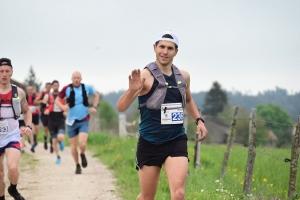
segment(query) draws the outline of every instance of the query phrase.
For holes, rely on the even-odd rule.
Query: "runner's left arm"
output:
[[[200,114],[194,101],[191,94],[190,85],[190,77],[189,73],[183,70],[181,70],[181,72],[184,77],[186,81],[187,86],[186,87],[186,109],[187,111],[193,118],[195,120],[200,117]],[[208,132],[203,122],[202,121],[198,121],[196,132],[198,135],[201,131],[202,132],[202,136],[196,141],[201,141],[205,139],[208,133]]]
[[[89,113],[92,114],[93,114],[97,112],[97,108],[99,101],[99,97],[100,99],[98,92],[95,90],[90,86],[88,86],[87,89],[89,90],[89,94],[93,94],[94,98],[93,99],[93,103],[91,108],[89,108]]]
[[[18,89],[18,93],[20,100],[21,109],[24,117],[24,121],[26,125],[31,125],[32,123],[32,114],[29,108],[26,98],[26,96],[23,90],[19,88]]]
[[[93,105],[92,106],[96,108],[98,105],[100,98],[100,97],[97,91],[94,92]]]

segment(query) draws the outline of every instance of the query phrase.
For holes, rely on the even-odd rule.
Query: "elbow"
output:
[[[118,103],[117,103],[116,107],[119,113],[120,112],[124,112],[127,110],[125,108]]]

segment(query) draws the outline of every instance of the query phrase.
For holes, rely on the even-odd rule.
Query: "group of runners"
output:
[[[136,153],[136,167],[138,173],[141,192],[137,196],[137,200],[154,200],[157,188],[162,165],[163,165],[167,175],[172,200],[185,200],[185,184],[188,171],[188,161],[187,138],[183,124],[184,118],[184,108],[195,120],[197,134],[203,133],[196,141],[201,141],[206,138],[208,132],[192,97],[190,87],[190,74],[186,71],[177,68],[173,63],[173,59],[178,53],[179,40],[175,34],[169,31],[160,33],[153,46],[156,60],[147,65],[143,70],[134,69],[128,77],[129,87],[119,99],[116,106],[119,112],[125,112],[137,97],[138,99],[138,108],[140,112],[141,121],[139,127],[139,136]],[[88,165],[85,154],[90,114],[96,113],[99,100],[99,95],[92,87],[81,83],[81,74],[75,71],[72,75],[72,83],[66,86],[59,92],[59,84],[57,80],[46,84],[45,92],[35,96],[34,89],[30,85],[27,89],[27,94],[21,89],[11,85],[10,78],[13,72],[13,68],[10,60],[3,57],[0,61],[0,151],[0,200],[5,200],[4,194],[5,188],[3,159],[5,154],[7,162],[9,184],[8,193],[16,200],[24,200],[17,190],[18,174],[18,167],[20,156],[20,145],[21,135],[30,135],[34,129],[34,136],[30,137],[31,149],[34,153],[34,148],[37,143],[35,138],[38,133],[38,127],[32,128],[31,124],[38,125],[37,121],[32,119],[38,115],[38,106],[40,106],[41,119],[44,125],[44,149],[48,148],[47,139],[49,131],[51,136],[50,151],[55,151],[57,155],[56,163],[60,163],[59,149],[63,150],[65,120],[71,147],[71,152],[76,165],[75,174],[81,174],[81,168]],[[19,127],[18,120],[22,111],[24,124]],[[88,99],[90,95],[94,95],[93,102],[89,105]],[[80,154],[77,149],[77,138],[79,144]],[[79,162],[79,155],[81,159],[81,166]]]
[[[56,164],[59,164],[61,160],[59,150],[62,151],[64,150],[65,128],[65,118],[67,113],[62,110],[55,104],[55,100],[58,95],[59,91],[59,83],[56,79],[51,83],[46,83],[44,91],[36,94],[35,87],[30,85],[26,87],[26,100],[32,116],[32,124],[30,125],[32,129],[32,133],[28,137],[28,141],[30,145],[30,149],[34,154],[36,145],[38,144],[37,137],[39,133],[40,119],[42,123],[44,134],[44,149],[47,150],[48,148],[48,138],[49,136],[50,149],[50,153],[55,152],[57,157],[56,160]],[[26,126],[24,120],[22,113],[19,119],[19,128]],[[23,153],[26,146],[25,135],[21,141],[21,150]]]
[[[26,92],[15,85],[11,84],[11,78],[13,74],[13,66],[11,60],[7,58],[1,58],[0,61],[0,200],[5,200],[4,163],[4,157],[6,158],[7,172],[7,177],[10,183],[8,189],[8,193],[16,200],[24,200],[25,198],[18,192],[17,187],[19,176],[19,172],[18,168],[22,150],[26,145],[25,136],[29,137],[30,149],[34,154],[36,145],[38,145],[37,138],[39,131],[39,119],[41,119],[44,130],[44,149],[48,150],[48,138],[50,138],[50,152],[56,154],[56,164],[61,163],[60,151],[64,150],[65,131],[66,127],[70,141],[72,156],[75,163],[75,174],[81,174],[82,170],[81,167],[85,168],[88,164],[85,154],[89,125],[90,114],[96,113],[99,100],[99,95],[91,86],[81,83],[81,72],[74,72],[72,75],[72,83],[64,87],[59,92],[59,83],[56,79],[51,83],[46,83],[44,92],[36,94],[34,86],[27,86]],[[88,96],[94,95],[92,104],[89,106]],[[81,166],[79,163],[79,154],[81,159]],[[80,153],[78,154],[78,145],[79,143]]]

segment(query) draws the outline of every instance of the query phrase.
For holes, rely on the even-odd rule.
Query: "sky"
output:
[[[128,89],[128,76],[133,69],[142,69],[149,63],[155,60],[153,45],[159,33],[166,30],[170,30],[176,34],[179,39],[179,51],[173,62],[176,66],[189,72],[191,79],[191,92],[209,91],[214,81],[218,81],[225,90],[233,92],[237,91],[247,94],[255,95],[266,90],[273,90],[277,87],[285,89],[290,93],[300,92],[300,1],[296,0],[283,1],[279,0],[230,0],[226,1],[220,0],[195,1],[184,0],[154,0],[148,1],[132,0],[112,1],[102,0],[53,0],[49,1],[31,0],[22,1],[12,0],[2,0],[0,4],[0,57],[6,57],[11,59],[14,69],[13,79],[23,82],[28,75],[30,66],[32,66],[38,79],[44,83],[56,80],[60,81],[61,87],[70,83],[72,73],[79,70],[82,74],[83,82],[92,85],[102,94]]]

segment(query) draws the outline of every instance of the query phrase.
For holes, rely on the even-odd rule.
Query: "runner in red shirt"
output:
[[[32,115],[33,133],[34,134],[29,135],[29,141],[31,145],[31,151],[33,152],[35,151],[34,148],[37,144],[37,136],[39,132],[39,107],[36,105],[34,105],[34,101],[37,96],[35,93],[35,88],[32,86],[27,86],[26,91],[27,89],[26,99],[28,103],[29,108],[31,111]],[[25,137],[23,137],[21,143],[24,148],[25,146]]]
[[[40,110],[41,114],[40,116],[44,129],[44,149],[46,150],[48,149],[47,138],[49,133],[48,124],[48,115],[45,115],[44,112],[45,108],[49,106],[48,103],[49,94],[52,87],[52,84],[48,82],[45,86],[45,91],[42,92],[35,98],[34,103],[36,105],[40,105]],[[50,138],[50,152],[53,153],[52,141]]]
[[[65,113],[55,104],[55,100],[59,93],[59,82],[55,79],[52,83],[52,87],[53,91],[49,96],[49,107],[45,109],[44,114],[49,116],[49,121],[48,126],[50,133],[52,141],[52,145],[57,157],[56,162],[58,165],[61,161],[60,153],[59,150],[62,151],[64,150],[65,129],[65,117],[66,113]],[[61,99],[61,103],[65,105],[64,99]]]

